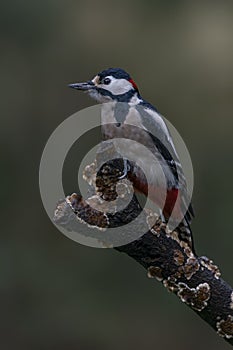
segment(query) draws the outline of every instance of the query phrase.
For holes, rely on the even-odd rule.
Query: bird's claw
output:
[[[122,175],[117,178],[120,180],[124,179],[127,175],[130,169],[130,166],[127,160],[127,159],[124,158],[123,161],[124,166],[123,173]]]

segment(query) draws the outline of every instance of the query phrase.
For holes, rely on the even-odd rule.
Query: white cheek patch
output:
[[[117,79],[113,77],[108,77],[111,79],[111,83],[108,85],[101,84],[101,87],[106,90],[110,91],[112,94],[117,95],[125,94],[126,93],[132,89],[132,86],[130,82],[125,79]]]

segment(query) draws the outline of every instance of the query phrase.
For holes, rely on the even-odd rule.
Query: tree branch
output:
[[[163,283],[167,290],[174,293],[184,303],[192,309],[203,319],[222,337],[233,346],[233,290],[220,276],[220,272],[218,268],[212,261],[205,257],[197,257],[186,243],[179,238],[183,228],[181,225],[175,231],[170,231],[157,215],[154,225],[140,238],[123,246],[119,246],[114,249],[120,252],[124,252],[139,263],[146,269],[149,278],[154,278]],[[88,227],[97,227],[102,229],[108,227],[114,227],[128,223],[143,211],[134,195],[130,203],[123,211],[114,213],[103,212],[93,209],[93,203],[101,198],[110,201],[116,200],[116,184],[122,171],[122,161],[114,157],[114,151],[109,143],[101,148],[97,155],[97,162],[102,166],[97,173],[96,163],[86,168],[85,177],[91,186],[95,181],[97,194],[85,200],[80,195],[74,194],[61,201],[57,206],[54,217],[55,223],[69,230],[83,234],[87,234]],[[143,219],[147,222],[153,214],[145,210]],[[108,162],[106,167],[106,154],[111,154],[113,161]],[[97,229],[99,236],[104,236],[104,232]],[[129,234],[126,227],[125,235]],[[95,235],[89,231],[88,235]],[[80,219],[83,225],[79,225]]]

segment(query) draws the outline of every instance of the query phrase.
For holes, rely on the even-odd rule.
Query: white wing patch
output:
[[[178,155],[177,153],[172,139],[166,124],[161,115],[157,113],[158,112],[152,110],[148,108],[145,108],[145,110],[155,121],[159,126],[164,133],[165,137],[166,135],[167,140],[172,147],[174,153],[177,157],[179,159]]]

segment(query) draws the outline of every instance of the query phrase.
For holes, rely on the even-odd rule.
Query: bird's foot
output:
[[[159,213],[160,217],[162,222],[165,223],[166,223],[166,220],[162,210],[160,208]]]
[[[117,180],[121,180],[125,178],[130,170],[130,166],[127,160],[128,159],[123,158],[123,163],[124,167],[123,170],[123,174],[117,178],[119,179]]]

